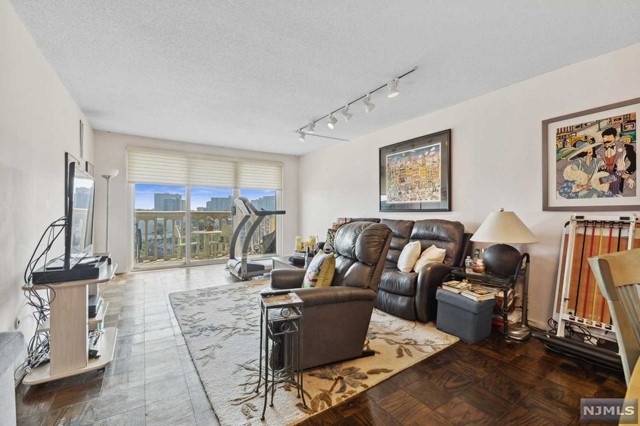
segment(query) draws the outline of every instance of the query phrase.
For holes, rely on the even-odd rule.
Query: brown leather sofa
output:
[[[361,356],[380,281],[391,240],[391,230],[385,225],[367,222],[354,222],[343,226],[337,231],[334,245],[336,256],[336,268],[331,287],[306,289],[301,287],[305,270],[276,269],[271,272],[271,289],[293,289],[304,302],[303,314],[302,367],[304,369]]]
[[[437,312],[437,303],[435,295],[438,286],[454,267],[463,267],[466,256],[471,254],[471,233],[465,233],[463,224],[459,222],[440,219],[410,220],[399,220],[372,218],[352,218],[349,222],[366,221],[385,224],[392,230],[392,239],[385,266],[380,283],[376,303],[376,308],[401,318],[424,322],[435,321]],[[397,268],[398,259],[402,250],[409,241],[420,241],[422,251],[432,245],[446,249],[446,256],[443,264],[428,264],[419,272],[402,273]]]
[[[453,268],[464,265],[464,260],[471,250],[470,233],[465,233],[463,223],[439,219],[427,219],[418,221],[382,219],[380,223],[390,227],[392,234],[392,242],[387,255],[387,259],[380,283],[376,303],[376,308],[404,319],[425,322],[436,320],[437,302],[435,296],[437,288]],[[404,273],[398,270],[397,263],[402,250],[409,241],[420,241],[422,251],[433,245],[446,249],[446,255],[443,263],[429,263],[418,272]]]

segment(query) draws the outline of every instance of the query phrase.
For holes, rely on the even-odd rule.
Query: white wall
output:
[[[540,323],[545,322],[552,313],[561,230],[571,213],[542,211],[542,146],[541,124],[543,120],[640,96],[640,43],[630,47],[557,70],[445,109],[400,124],[369,135],[306,155],[300,161],[300,202],[301,234],[323,234],[328,225],[338,217],[374,216],[406,219],[441,218],[461,221],[469,231],[474,231],[489,213],[502,207],[516,212],[541,242],[527,247],[532,256],[532,267],[530,279],[530,319]],[[452,213],[378,213],[378,148],[384,146],[448,128],[452,128]],[[507,60],[495,66],[509,66]],[[375,112],[363,119],[375,119]]]
[[[279,162],[283,163],[283,208],[288,212],[283,218],[283,246],[280,250],[282,254],[292,252],[296,233],[298,229],[298,157],[217,147],[99,131],[94,132],[95,141],[96,175],[107,169],[119,169],[120,175],[111,181],[109,236],[109,247],[114,261],[118,263],[120,272],[128,271],[132,268],[131,259],[133,220],[132,221],[133,203],[132,188],[127,182],[127,147],[144,147],[230,157]],[[106,183],[104,179],[98,179],[96,187],[95,246],[100,250],[104,248],[105,233],[106,191]]]
[[[24,297],[21,290],[24,269],[41,235],[49,223],[64,215],[64,156],[65,150],[80,160],[79,133],[79,119],[85,122],[84,160],[93,161],[93,133],[88,123],[50,65],[42,55],[31,36],[17,16],[8,0],[0,0],[0,201],[0,234],[3,245],[0,260],[0,331],[13,329],[14,319],[18,314],[24,322],[20,328],[28,338],[32,333],[34,324],[30,319],[31,308],[24,308]],[[63,246],[58,245],[51,253],[55,256],[63,254]]]

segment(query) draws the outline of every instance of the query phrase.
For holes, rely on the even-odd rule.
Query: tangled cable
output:
[[[46,265],[48,261],[48,254],[56,240],[64,230],[66,225],[66,217],[63,216],[50,224],[43,233],[25,269],[24,276],[25,287],[24,294],[27,300],[26,304],[34,309],[32,314],[36,322],[36,331],[27,346],[27,358],[17,371],[25,370],[27,373],[33,368],[49,360],[49,333],[47,325],[50,315],[50,305],[56,297],[56,292],[52,287],[46,284],[41,284],[32,281],[33,273],[40,264]],[[34,289],[34,285],[45,287],[46,291]],[[46,236],[46,246],[41,249]]]

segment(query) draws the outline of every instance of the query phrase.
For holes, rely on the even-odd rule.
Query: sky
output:
[[[179,194],[186,200],[186,188],[182,186],[147,184],[135,184],[135,209],[150,210],[154,208],[154,194],[161,193]],[[195,210],[199,207],[205,207],[207,202],[213,197],[229,197],[233,191],[229,188],[213,188],[191,187],[191,209]],[[243,189],[240,194],[246,197],[251,201],[266,195],[273,195],[273,190],[259,190]]]

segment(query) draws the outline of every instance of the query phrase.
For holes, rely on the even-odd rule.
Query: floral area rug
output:
[[[264,280],[172,293],[170,300],[195,366],[213,408],[222,425],[281,425],[294,424],[344,401],[456,342],[458,338],[437,330],[434,325],[403,320],[374,309],[365,347],[374,351],[376,355],[309,370],[304,372],[304,388],[307,407],[304,407],[295,389],[284,385],[276,388],[273,407],[267,406],[264,422],[260,420],[264,399],[264,385],[260,386],[259,394],[255,392],[258,381],[260,311],[258,301],[260,290],[269,284]]]

